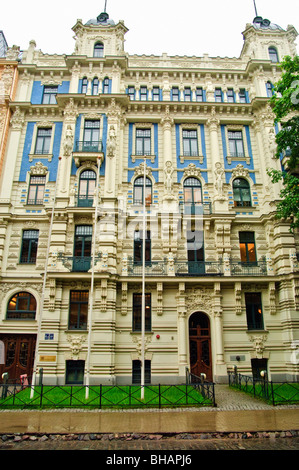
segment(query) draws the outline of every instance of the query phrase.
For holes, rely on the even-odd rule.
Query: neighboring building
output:
[[[284,29],[259,17],[243,31],[244,45],[239,58],[148,56],[128,55],[124,50],[124,37],[128,30],[122,21],[116,24],[105,13],[85,24],[79,19],[73,29],[76,36],[75,52],[70,55],[44,55],[32,41],[18,66],[19,76],[16,98],[10,105],[12,116],[0,194],[0,233],[1,287],[0,338],[6,346],[6,361],[0,372],[7,371],[12,379],[31,372],[36,348],[36,370],[43,369],[44,382],[51,384],[80,383],[139,383],[140,377],[141,342],[142,258],[144,242],[146,263],[145,329],[146,342],[145,357],[146,381],[154,383],[181,383],[188,368],[197,375],[205,372],[207,379],[219,382],[227,381],[227,371],[237,365],[240,372],[254,375],[266,368],[271,379],[296,379],[298,375],[298,347],[299,271],[296,255],[299,251],[299,235],[290,233],[288,224],[274,217],[280,186],[272,185],[266,171],[268,167],[281,168],[275,157],[273,115],[268,100],[273,85],[280,77],[279,62],[284,55],[296,55],[295,40],[298,34],[293,26]],[[143,201],[147,208],[144,238]]]
[[[0,30],[0,178],[1,175],[6,147],[11,115],[11,111],[9,105],[12,100],[14,100],[16,90],[18,75],[17,65],[18,65],[19,48],[15,46],[9,49],[3,32]]]

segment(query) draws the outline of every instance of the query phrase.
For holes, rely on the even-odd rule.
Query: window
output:
[[[69,320],[69,330],[87,330],[88,306],[88,299],[89,295],[88,291],[71,291],[70,294]]]
[[[94,49],[94,57],[97,58],[102,58],[104,55],[104,47],[103,43],[99,42],[95,44]]]
[[[133,295],[133,331],[136,332],[140,332],[142,328],[142,323],[141,325],[142,317],[142,294],[138,294],[136,293],[134,294]],[[145,294],[145,331],[149,332],[150,330],[151,332],[151,294]]]
[[[234,90],[232,89],[228,89],[227,92],[227,102],[232,103],[236,102],[235,101],[235,97]]]
[[[92,226],[86,225],[88,226],[76,226],[75,234],[74,253],[73,268],[73,272],[86,272],[90,269],[91,261],[92,236]]]
[[[30,180],[28,196],[27,203],[29,205],[39,205],[43,204],[44,200],[44,193],[45,189],[46,177],[44,176],[31,176]]]
[[[247,103],[246,90],[244,89],[240,89],[239,94],[239,99],[240,103]]]
[[[192,177],[188,178],[184,181],[184,200],[185,204],[195,205],[197,204],[201,204],[202,202],[202,189],[200,181],[196,178]]]
[[[22,244],[20,262],[22,264],[35,264],[36,262],[38,242],[39,235],[39,231],[37,230],[25,230],[27,231],[23,231]]]
[[[135,92],[135,87],[132,86],[128,87],[127,92],[127,93],[129,96],[130,100],[135,100],[135,96],[136,90]]]
[[[242,178],[238,178],[233,181],[233,190],[234,202],[234,206],[239,207],[250,207],[251,205],[250,184],[249,186],[249,182]]]
[[[160,88],[158,87],[153,87],[152,92],[152,100],[155,101],[160,101]]]
[[[99,93],[99,82],[98,78],[94,78],[93,82],[92,83],[92,95],[98,95]]]
[[[187,101],[192,101],[192,95],[191,88],[187,87],[186,89],[185,87],[184,94],[184,100]]]
[[[172,90],[172,101],[180,101],[180,97],[179,88],[177,87],[173,87]]]
[[[188,266],[188,270],[189,274],[199,275],[204,274],[205,270],[204,257],[204,246],[203,233],[198,231],[188,231],[187,236],[187,244]]]
[[[143,101],[147,101],[148,95],[148,91],[146,86],[142,86],[141,88],[140,86],[140,100]]]
[[[134,264],[137,265],[142,265],[143,261],[143,232],[137,231],[135,231],[134,238]],[[150,231],[146,231],[145,250],[145,263],[150,266],[151,260],[151,235]]]
[[[82,81],[82,85],[81,92],[82,94],[86,94],[88,90],[88,80],[85,76]]]
[[[86,170],[81,173],[80,178],[79,184],[78,207],[92,207],[93,203],[94,194],[96,186],[96,173],[91,170]]]
[[[137,177],[134,183],[134,204],[140,204],[140,205],[144,203],[144,177]],[[151,180],[147,177],[146,179],[145,190],[145,205],[148,206],[152,203],[152,184]]]
[[[221,102],[223,101],[223,97],[221,88],[216,88],[215,91],[215,101],[217,102]]]
[[[198,150],[197,131],[195,130],[183,130],[183,155],[186,156],[198,156]]]
[[[135,384],[141,384],[141,361],[139,360],[135,360],[133,361],[132,362],[132,383]],[[145,384],[150,384],[151,382],[151,361],[149,360],[145,360],[144,362],[145,370],[145,374],[144,378]]]
[[[109,78],[106,77],[103,81],[103,93],[106,94],[110,93],[110,82]]]
[[[35,154],[38,155],[48,155],[50,152],[51,140],[52,128],[39,128],[37,131],[37,135],[35,149]]]
[[[278,55],[278,53],[275,47],[271,47],[268,49],[269,55],[269,59],[270,57],[271,62],[275,63],[279,62]]]
[[[84,381],[84,375],[85,361],[79,360],[67,360],[66,363],[66,384],[83,385]]]
[[[198,102],[202,102],[204,101],[203,94],[203,89],[200,87],[196,89],[196,101]]]
[[[242,157],[245,155],[244,150],[243,140],[242,131],[229,131],[228,134],[229,144],[230,156],[235,157]]]
[[[256,258],[255,239],[254,232],[239,232],[239,238],[240,250],[241,260],[242,264],[248,265],[252,265],[256,264],[257,259]]]
[[[262,306],[261,297],[261,293],[245,293],[246,314],[247,320],[247,325],[249,330],[264,329],[263,318]]]
[[[36,301],[34,297],[30,293],[26,292],[21,292],[14,295],[10,300],[8,304],[7,313],[7,319],[18,320],[34,320],[36,315]]]
[[[141,156],[151,155],[151,129],[136,129],[136,155]]]
[[[57,104],[56,97],[56,96],[58,92],[58,86],[44,86],[43,99],[42,104]]]
[[[274,92],[273,91],[274,88],[272,83],[268,81],[266,84],[266,87],[267,97],[271,98],[272,97]]]
[[[83,151],[96,152],[97,152],[99,148],[100,132],[100,121],[89,120],[85,120],[84,127],[84,134]]]

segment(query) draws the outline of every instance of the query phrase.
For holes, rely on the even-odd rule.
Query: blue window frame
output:
[[[135,100],[136,95],[136,91],[134,86],[129,86],[127,90],[127,93],[130,99],[131,100]]]
[[[146,86],[141,86],[140,88],[139,97],[140,101],[147,101],[148,97],[148,91]]]
[[[227,102],[232,103],[236,102],[235,101],[235,95],[234,90],[230,88],[230,89],[227,90]]]
[[[223,102],[223,94],[221,88],[216,88],[215,91],[215,102]]]
[[[203,89],[202,87],[198,87],[197,89],[196,87],[196,101],[199,102],[203,102],[204,100],[204,94]]]
[[[98,95],[99,93],[99,81],[97,77],[96,76],[93,80],[92,85],[92,95]]]
[[[103,43],[99,42],[97,42],[94,47],[94,57],[97,58],[102,58],[104,55],[104,47]]]
[[[56,96],[58,92],[58,86],[44,86],[43,95],[42,104],[57,104]]]
[[[180,92],[178,87],[173,87],[171,91],[171,97],[172,101],[180,101]]]
[[[152,92],[152,100],[155,101],[160,101],[161,99],[161,91],[159,87],[153,87]]]
[[[84,94],[86,94],[88,89],[88,80],[85,76],[82,81],[81,93]]]
[[[188,102],[192,101],[192,92],[190,87],[186,87],[184,90],[184,101],[188,101]]]
[[[278,53],[276,48],[274,47],[269,47],[268,51],[269,53],[269,57],[271,61],[271,62],[275,63],[279,62]]]

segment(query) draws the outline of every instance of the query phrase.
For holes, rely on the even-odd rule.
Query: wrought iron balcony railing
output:
[[[262,261],[250,262],[236,262],[232,261],[230,264],[231,275],[234,276],[258,276],[263,275],[263,276],[267,275],[267,262],[263,260]]]
[[[175,262],[175,270],[176,276],[219,276],[223,275],[223,266],[221,262],[215,261],[195,261],[193,262]]]
[[[186,215],[208,215],[212,214],[212,206],[211,202],[197,202],[199,203],[194,202],[190,203],[186,202],[180,204],[181,208],[181,213],[183,213]]]
[[[75,145],[74,152],[83,153],[96,153],[103,152],[103,148],[102,141],[76,141]]]
[[[145,275],[148,276],[160,276],[167,275],[167,262],[165,261],[153,261],[151,262],[146,262],[145,265]],[[131,276],[142,276],[143,271],[143,267],[142,263],[138,262],[130,261],[128,263],[128,275]]]

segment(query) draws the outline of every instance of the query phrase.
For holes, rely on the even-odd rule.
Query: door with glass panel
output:
[[[0,366],[0,380],[3,373],[8,373],[9,381],[17,380],[19,383],[21,375],[27,375],[29,379],[32,375],[36,340],[36,335],[0,335],[0,340],[4,342],[5,356],[5,364]]]
[[[95,190],[96,186],[96,173],[91,170],[86,170],[81,173],[80,178],[79,184],[78,205],[80,207],[92,207],[93,203]]]
[[[92,237],[92,226],[76,226],[75,237],[74,249],[73,270],[75,272],[86,272],[90,269],[91,265],[91,259]]]
[[[203,372],[206,376],[206,381],[213,381],[212,367],[211,344],[210,321],[207,315],[201,312],[196,312],[189,318],[189,337],[190,367],[191,373],[199,377]]]

